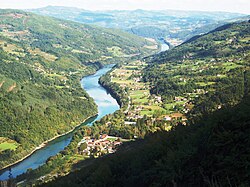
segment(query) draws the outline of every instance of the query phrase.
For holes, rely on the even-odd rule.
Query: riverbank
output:
[[[98,81],[101,86],[106,89],[111,96],[116,99],[116,100],[120,107],[120,109],[126,108],[129,104],[129,98],[127,96],[127,92],[123,89],[117,84],[112,82],[110,73],[112,72],[114,68],[113,67],[110,71],[101,77],[100,77],[99,81]]]
[[[12,163],[9,164],[1,168],[0,169],[0,176],[6,168],[16,165],[28,158],[37,151],[45,147],[51,142],[56,139],[66,135],[74,131],[75,130],[85,122],[89,119],[90,119],[98,115],[98,113],[92,114],[94,115],[89,116],[83,120],[84,121],[80,122],[81,123],[70,130],[65,132],[65,133],[55,136],[51,138],[50,139],[43,142],[38,146],[36,147],[29,153],[25,156]],[[104,66],[98,65],[93,66],[94,70],[95,69],[93,73],[92,72],[87,75],[83,76],[84,75],[80,75],[81,79],[80,79],[78,84],[80,84],[79,90],[81,87],[82,89],[81,84],[81,80],[85,77],[90,76],[94,74]]]
[[[84,120],[78,125],[76,126],[72,129],[60,135],[55,136],[52,138],[48,140],[43,142],[43,143],[38,146],[27,155],[24,157],[11,164],[7,165],[0,169],[0,173],[7,168],[18,164],[23,161],[29,157],[37,151],[47,146],[49,143],[58,138],[66,135],[74,131],[75,130],[88,120],[98,115],[98,113],[94,114],[96,115],[90,116],[88,117]]]
[[[161,45],[160,44],[160,49],[159,53],[169,50],[172,46],[173,47],[166,39],[162,38],[163,39],[159,39],[159,41]]]
[[[115,98],[120,106],[121,110],[124,109],[124,113],[128,113],[131,106],[131,98],[128,92],[129,91],[124,88],[122,88],[122,85],[118,83],[114,82],[112,82],[111,78],[113,70],[117,67],[115,65],[109,72],[102,76],[99,80],[99,84],[100,84],[109,92],[111,96]],[[161,45],[159,46],[160,50],[159,53],[165,51],[169,50],[172,46],[171,45],[167,40],[163,39],[159,40],[159,41]],[[138,82],[136,81],[134,82],[138,84]],[[117,69],[119,69],[118,67]]]
[[[37,147],[30,153],[21,159],[7,166],[5,166],[0,176],[0,180],[4,180],[8,179],[9,172],[6,168],[12,166],[12,174],[14,178],[19,175],[25,173],[28,169],[32,169],[34,171],[42,166],[47,162],[48,158],[53,159],[51,158],[56,158],[56,154],[58,156],[61,151],[65,150],[66,147],[69,146],[76,131],[73,131],[84,123],[88,126],[91,126],[96,120],[100,120],[104,116],[113,113],[119,109],[119,105],[115,99],[98,83],[99,77],[107,73],[112,67],[108,65],[103,68],[99,70],[94,74],[83,77],[81,81],[81,86],[85,91],[93,100],[97,106],[98,111],[98,115],[94,118],[90,117],[86,118],[83,122],[74,128],[69,131],[62,134],[56,136],[44,142]]]

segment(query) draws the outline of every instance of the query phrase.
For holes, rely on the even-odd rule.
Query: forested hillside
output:
[[[195,37],[183,44],[171,50],[148,58],[149,65],[144,72],[144,81],[150,82],[151,86],[151,92],[162,96],[165,101],[166,102],[170,103],[178,98],[183,98],[189,100],[189,106],[188,111],[191,110],[190,114],[200,115],[231,105],[236,105],[247,91],[243,88],[249,78],[250,50],[249,40],[250,36],[250,23],[248,22],[239,23],[229,24],[218,28],[202,36]]]
[[[151,92],[162,97],[164,107],[170,111],[175,110],[185,113],[188,118],[187,123],[180,122],[177,126],[172,126],[172,130],[168,132],[157,132],[147,135],[144,140],[138,140],[134,142],[124,143],[116,153],[101,158],[96,161],[89,163],[87,161],[82,163],[83,168],[57,180],[41,185],[45,186],[170,186],[240,186],[245,187],[249,186],[250,168],[249,164],[250,151],[249,147],[250,119],[249,113],[250,109],[250,75],[249,71],[250,53],[249,41],[250,33],[250,22],[243,22],[226,25],[200,37],[194,38],[188,42],[169,51],[144,59],[150,64],[144,71],[144,81],[150,84]],[[169,104],[178,100],[185,100],[185,104],[175,108],[168,108]]]
[[[22,46],[26,47],[24,52],[26,52],[43,57],[46,61],[54,61],[54,63],[45,64],[52,68],[60,66],[60,68],[78,68],[79,64],[86,64],[87,62],[104,61],[110,60],[110,58],[115,57],[124,58],[133,55],[143,54],[146,50],[145,46],[150,43],[143,39],[133,35],[117,30],[112,30],[100,28],[68,21],[41,16],[16,10],[0,10],[1,18],[0,25],[1,37],[7,38],[13,42],[20,42]],[[6,50],[10,52],[19,51],[18,55],[22,55],[20,49],[9,46]]]
[[[101,66],[108,63],[112,63],[116,60],[125,60],[129,58],[147,54],[152,50],[146,48],[150,43],[141,38],[120,31],[104,29],[81,24],[37,15],[17,10],[0,10],[0,122],[0,168],[1,168],[25,156],[38,145],[47,140],[71,130],[78,125],[85,119],[96,114],[97,110],[93,101],[85,92],[81,87],[79,82],[82,76],[92,73]]]

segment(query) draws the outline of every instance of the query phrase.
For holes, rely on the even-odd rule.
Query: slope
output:
[[[250,109],[249,94],[238,106],[224,110],[218,111],[207,117],[189,126],[185,126],[179,125],[169,132],[160,132],[147,136],[144,141],[139,141],[123,145],[117,153],[99,159],[91,165],[87,165],[79,171],[74,172],[69,175],[47,183],[40,186],[116,186],[165,186],[169,187],[176,186],[245,186],[249,186],[249,166],[248,161],[250,153],[249,145],[250,119],[248,113]]]
[[[244,87],[246,76],[249,72],[250,45],[249,47],[250,26],[250,22],[241,22],[222,26],[202,36],[198,36],[175,48],[167,52],[158,54],[147,59],[150,62],[148,67],[144,70],[144,81],[150,82],[151,86],[151,92],[162,96],[166,103],[174,102],[178,97],[187,100],[187,104],[179,109],[180,112],[186,112],[191,110],[198,115],[202,113],[208,113],[224,106],[233,105],[240,101],[245,92]]]
[[[249,158],[250,154],[249,143],[250,120],[249,116],[250,106],[250,96],[249,49],[250,23],[248,22],[229,24],[205,35],[165,52],[147,59],[150,64],[144,71],[144,81],[148,81],[152,86],[151,92],[163,96],[164,104],[179,98],[186,98],[189,105],[189,122],[186,126],[181,123],[168,132],[159,132],[149,135],[145,139],[122,145],[117,153],[102,158],[90,164],[86,162],[81,170],[40,186],[168,186],[249,186]]]
[[[150,51],[143,46],[150,44],[143,39],[120,31],[104,29],[81,24],[37,15],[17,10],[0,10],[0,62],[1,66],[0,73],[0,136],[1,141],[14,142],[18,146],[14,149],[8,149],[0,150],[0,168],[1,168],[27,155],[32,150],[43,142],[68,131],[79,125],[82,121],[88,117],[96,114],[96,107],[92,99],[82,89],[79,82],[82,76],[92,73],[105,64],[123,60],[145,54]]]

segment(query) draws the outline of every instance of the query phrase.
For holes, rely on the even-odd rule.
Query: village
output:
[[[109,136],[106,134],[104,134],[99,136],[101,137],[98,139],[91,138],[90,136],[85,136],[78,144],[78,150],[79,154],[86,156],[92,156],[96,158],[102,156],[106,154],[113,153],[117,150],[118,146],[120,146],[121,145],[123,141],[128,141],[120,138],[120,137]]]

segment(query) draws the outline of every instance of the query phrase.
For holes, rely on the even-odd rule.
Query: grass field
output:
[[[56,56],[42,51],[40,49],[36,48],[35,50],[30,50],[31,53],[35,55],[38,55],[49,61],[54,61],[58,58]]]
[[[203,87],[206,86],[211,85],[216,83],[214,82],[197,82],[196,84]]]
[[[126,55],[123,53],[121,48],[116,46],[114,46],[106,49],[111,53],[112,53],[112,55],[117,57]]]
[[[0,143],[0,152],[4,151],[5,150],[14,150],[18,147],[17,143],[13,142],[2,142],[4,143]]]
[[[112,141],[112,142],[117,140],[117,138],[107,138],[107,140]]]
[[[134,82],[131,80],[119,80],[118,78],[114,78],[113,77],[112,82],[115,82],[119,84],[128,84],[126,85],[131,84]]]
[[[149,90],[135,90],[130,92],[132,93],[130,94],[132,98],[133,97],[138,97],[150,95]]]
[[[223,63],[223,67],[226,68],[226,71],[231,71],[229,70],[234,69],[241,66],[242,65],[239,65],[234,63],[226,62],[228,63]]]

